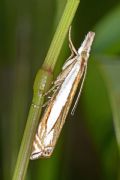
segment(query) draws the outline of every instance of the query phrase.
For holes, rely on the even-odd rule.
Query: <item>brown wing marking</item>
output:
[[[52,144],[54,147],[56,143],[60,133],[65,122],[66,118],[67,115],[72,103],[72,101],[76,92],[77,88],[83,73],[80,71],[79,72],[74,82],[73,86],[71,90],[71,92],[67,100],[67,101],[62,110],[59,117],[54,125],[52,129],[54,129],[54,138]]]

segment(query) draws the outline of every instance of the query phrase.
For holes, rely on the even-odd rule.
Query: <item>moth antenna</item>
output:
[[[82,90],[84,83],[87,72],[87,63],[86,65],[84,75],[82,81],[79,92],[74,105],[71,112],[71,115],[74,115],[76,108],[78,104],[79,100]]]

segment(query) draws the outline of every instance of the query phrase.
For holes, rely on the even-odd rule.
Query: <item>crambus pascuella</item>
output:
[[[91,47],[95,34],[94,32],[88,32],[80,48],[79,48],[77,52],[72,43],[70,34],[71,28],[69,31],[69,46],[71,50],[71,55],[65,63],[62,68],[62,71],[55,81],[51,91],[53,91],[53,94],[48,103],[44,113],[42,117],[36,134],[33,143],[32,152],[30,158],[32,160],[42,157],[50,157],[54,149],[57,140],[59,136],[69,110],[73,99],[77,89],[79,83],[81,83],[80,86],[80,90],[78,94],[77,99],[74,106],[72,110],[72,114],[73,114],[79,99],[83,85],[85,79],[87,68],[87,64]]]

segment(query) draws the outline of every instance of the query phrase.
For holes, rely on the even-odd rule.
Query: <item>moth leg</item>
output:
[[[61,84],[64,80],[69,72],[70,72],[71,68],[67,68],[63,70],[62,68],[62,71],[58,76],[56,80],[54,82],[54,86],[60,86]]]
[[[42,106],[42,108],[47,106],[49,104],[50,100],[49,98],[49,100],[45,102]]]
[[[60,74],[54,83],[54,86],[59,87],[64,80],[65,78],[65,76],[62,77],[62,74]]]
[[[52,81],[53,86],[43,95],[46,96],[52,92],[56,91],[56,90],[61,84],[65,78],[66,76],[66,74],[61,74],[64,72],[60,73],[56,80],[53,82]]]
[[[53,92],[57,89],[55,88],[59,85],[58,84],[54,82],[56,82],[57,81],[52,82],[53,86],[43,95],[46,96],[52,92]]]
[[[72,42],[71,35],[71,27],[70,25],[69,32],[69,47],[71,51],[71,55],[70,56],[68,59],[71,59],[74,55],[78,55],[78,53]]]
[[[44,94],[44,96],[46,96],[52,92],[53,92],[52,97],[48,96],[50,97],[47,97],[48,99],[43,105],[42,107],[44,107],[48,105],[51,100],[51,99],[55,94],[61,84],[61,82],[57,82],[49,91]]]
[[[62,69],[64,69],[69,65],[73,62],[75,58],[78,54],[78,53],[73,44],[71,38],[71,27],[70,25],[69,32],[69,39],[68,37],[69,41],[69,47],[71,51],[71,54],[65,62]],[[69,61],[70,61],[70,62],[69,63]],[[64,67],[65,67],[65,68],[64,68]]]
[[[67,60],[64,64],[62,68],[62,70],[64,70],[74,62],[75,62],[76,58],[76,55],[74,58]]]
[[[53,92],[53,91],[55,87],[54,86],[52,87],[43,95],[46,96],[52,92]]]
[[[50,102],[52,97],[49,96],[45,103],[41,106],[43,107],[46,107]]]
[[[56,93],[58,89],[58,86],[55,86],[57,87],[52,90],[53,92],[52,96],[50,97],[49,95],[48,100],[41,106],[43,107],[47,106],[50,102],[52,97],[55,96]],[[50,88],[50,90],[51,90],[51,89]]]
[[[45,93],[44,96],[46,96],[52,92],[53,92],[52,97],[49,96],[48,99],[50,100],[48,100],[44,103],[42,107],[44,107],[48,105],[51,100],[51,99],[55,94],[61,85],[64,80],[66,76],[61,77],[61,76],[54,82],[54,86]]]

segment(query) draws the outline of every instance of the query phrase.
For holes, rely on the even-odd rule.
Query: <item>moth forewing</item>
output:
[[[62,71],[56,80],[54,84],[55,87],[57,87],[50,100],[49,104],[48,104],[39,124],[38,128],[33,144],[32,153],[30,159],[36,159],[40,157],[47,157],[51,156],[58,138],[59,136],[64,123],[67,115],[70,108],[79,83],[81,80],[83,75],[83,79],[81,85],[82,87],[85,77],[86,72],[87,62],[89,55],[90,48],[95,35],[93,32],[89,32],[86,37],[74,58],[68,60],[64,66],[63,65]],[[70,44],[71,42],[71,47],[73,47],[73,45],[71,39],[69,39]],[[78,101],[81,91],[82,88],[81,86],[80,91],[77,100]],[[75,106],[76,108],[76,103]]]
[[[51,101],[46,109],[44,114],[39,125],[37,133],[35,137],[35,142],[34,140],[33,148],[32,152],[31,159],[35,159],[39,157],[49,157],[54,149],[55,145],[60,133],[64,123],[71,104],[75,93],[77,88],[77,84],[79,83],[82,73],[82,71],[79,71],[79,65],[78,67],[76,63],[76,67],[74,67],[73,72],[70,73],[65,83],[65,80],[63,84],[62,83],[61,92],[60,89],[56,96],[55,94],[54,97],[52,97]],[[66,98],[65,101],[61,102],[63,99],[67,92],[69,88],[70,88],[70,92],[68,92],[68,96],[65,97]],[[71,78],[73,79],[73,83],[71,84],[70,80]],[[64,89],[66,85],[67,82],[68,88]],[[59,104],[62,107],[60,108],[59,109]],[[76,71],[76,74],[72,73]],[[69,85],[71,85],[71,89],[69,86]],[[63,90],[64,92],[64,93],[62,92]],[[69,84],[68,82],[69,80]],[[63,107],[62,105],[63,103]],[[39,136],[39,140],[38,138]]]

